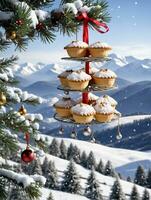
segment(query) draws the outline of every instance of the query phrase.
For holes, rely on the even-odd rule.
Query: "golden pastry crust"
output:
[[[87,48],[81,47],[64,47],[64,49],[66,49],[69,56],[74,58],[85,57],[87,54]]]
[[[113,119],[114,115],[114,113],[105,113],[107,114],[101,113],[96,113],[95,117],[97,121],[101,122],[102,123],[109,122]]]
[[[86,124],[91,122],[94,118],[94,115],[93,114],[89,115],[85,116],[87,115],[80,115],[73,113],[73,119],[74,119],[76,123],[82,124]]]
[[[116,78],[102,78],[93,76],[94,83],[99,86],[102,87],[109,88],[114,86]]]

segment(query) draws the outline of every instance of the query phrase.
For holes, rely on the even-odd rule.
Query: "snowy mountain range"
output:
[[[103,67],[102,66],[110,69],[116,72],[119,78],[125,79],[128,81],[133,82],[147,80],[151,80],[151,59],[147,59],[141,60],[131,56],[125,57],[120,56],[116,54],[111,54],[110,56],[111,60],[105,63],[95,63],[92,65],[99,68]],[[28,79],[26,86],[32,83],[39,81],[52,81],[56,80],[58,74],[68,69],[80,68],[83,67],[83,64],[75,62],[59,61],[61,62],[48,64],[40,63],[34,64],[30,63],[26,63],[19,65],[14,65],[13,69],[16,75],[24,79]]]

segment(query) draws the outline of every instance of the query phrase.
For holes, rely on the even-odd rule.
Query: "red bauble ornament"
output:
[[[21,154],[21,158],[23,162],[28,163],[32,162],[35,158],[35,155],[33,151],[27,147]]]
[[[19,19],[17,20],[16,21],[17,26],[18,25],[22,25],[23,24],[23,20]]]
[[[40,31],[40,30],[44,29],[44,24],[40,22],[36,25],[36,30]]]

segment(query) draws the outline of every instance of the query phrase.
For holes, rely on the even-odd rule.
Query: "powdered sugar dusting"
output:
[[[63,98],[59,100],[59,101],[54,104],[54,106],[58,107],[69,108],[70,108],[76,104],[76,102],[70,98],[63,97]]]
[[[103,103],[110,103],[111,105],[115,105],[116,106],[117,105],[117,101],[111,97],[107,95],[105,95],[98,98],[100,99],[97,99],[97,102],[98,104]]]
[[[114,108],[108,103],[109,104],[103,104],[99,103],[101,104],[97,103],[94,107],[97,113],[101,113],[106,114],[113,113],[114,112]]]
[[[91,115],[95,114],[95,110],[94,109],[91,105],[81,103],[79,104],[78,104],[75,106],[71,108],[71,111],[76,114],[81,115],[87,115],[85,116],[90,115]]]
[[[72,70],[67,70],[65,71],[58,75],[60,76],[57,77],[61,77],[65,78],[74,71]]]
[[[116,78],[117,76],[114,72],[108,69],[101,69],[101,70],[95,73],[94,75],[95,77],[106,78]]]
[[[88,46],[88,44],[82,41],[72,41],[71,43],[66,46],[67,47],[74,47],[83,48],[87,48]]]
[[[96,42],[90,45],[90,48],[111,48],[107,43],[103,43],[99,41],[97,42]]]
[[[69,75],[67,77],[68,80],[78,81],[82,81],[91,80],[92,79],[90,75],[89,75],[83,71],[75,71],[77,72],[73,72]]]

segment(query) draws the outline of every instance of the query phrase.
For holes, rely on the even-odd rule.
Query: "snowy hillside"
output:
[[[71,143],[75,144],[81,151],[84,151],[88,153],[88,155],[90,151],[94,151],[93,152],[98,163],[101,158],[104,162],[107,162],[109,160],[112,162],[114,167],[123,175],[127,177],[128,176],[134,176],[134,174],[138,165],[140,164],[145,167],[144,168],[148,169],[150,167],[151,163],[151,152],[142,152],[129,150],[123,149],[114,148],[108,147],[102,145],[78,140],[70,139],[65,138],[64,140],[67,146],[71,145],[69,144]],[[51,143],[53,137],[44,135],[44,137],[47,137]],[[59,142],[60,140],[61,142],[62,138],[57,138]]]
[[[130,175],[134,175],[133,174],[137,167],[140,163],[145,166],[145,162],[149,161],[148,162],[148,169],[151,163],[151,153],[142,153],[142,152],[126,150],[106,147],[102,145],[95,144],[89,143],[87,142],[64,138],[64,142],[68,147],[71,143],[75,145],[82,151],[86,151],[86,153],[93,151],[95,157],[97,162],[99,162],[100,158],[105,162],[109,160],[112,162],[117,171],[126,176]],[[111,191],[111,188],[115,180],[115,178],[107,176],[105,176],[97,172],[95,172],[98,181],[104,198],[106,200],[108,199]],[[49,160],[53,161],[57,170],[59,173],[59,180],[62,180],[63,171],[65,171],[70,161],[53,156],[49,154],[45,154]],[[77,195],[51,190],[52,194],[54,195],[55,199],[56,200],[86,200],[87,198]],[[80,165],[76,164],[76,169],[80,176],[80,180],[82,187],[83,191],[86,185],[86,180],[90,172],[91,171],[85,168]],[[135,184],[122,180],[120,180],[121,185],[125,194],[126,194],[127,199],[128,199],[134,185]],[[46,200],[50,191],[46,189],[42,189],[43,196],[42,194],[41,200]],[[139,192],[141,196],[143,194],[144,188],[140,186],[136,186]],[[53,138],[45,135],[40,136],[44,138],[47,137],[48,141],[50,144]],[[45,157],[40,157],[42,163]],[[62,138],[58,138],[56,139],[60,142]],[[151,190],[148,190],[150,193],[151,195]],[[135,168],[133,164],[133,163],[135,163]]]

